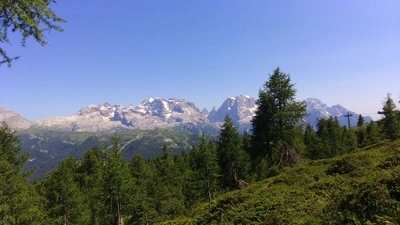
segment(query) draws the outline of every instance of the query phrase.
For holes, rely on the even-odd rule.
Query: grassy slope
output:
[[[384,142],[361,149],[356,152],[329,159],[318,160],[305,162],[296,167],[287,169],[279,175],[257,183],[252,184],[249,188],[228,193],[208,204],[203,204],[195,207],[188,216],[172,221],[165,222],[162,224],[400,224],[400,140],[393,142]]]

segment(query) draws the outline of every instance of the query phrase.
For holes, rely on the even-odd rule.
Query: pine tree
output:
[[[332,117],[327,118],[329,119],[322,118],[318,120],[317,125],[317,135],[320,141],[318,156],[317,158],[328,158],[336,156],[343,153],[343,131],[337,118],[333,119]]]
[[[366,130],[367,140],[368,144],[372,144],[377,142],[379,139],[379,129],[376,123],[377,122],[371,121],[372,122],[368,123]]]
[[[151,174],[145,160],[141,154],[137,153],[133,157],[129,166],[131,174],[134,179],[134,185],[136,186],[135,201],[134,201],[131,214],[132,216],[128,222],[128,224],[147,224],[151,223],[151,215],[156,213],[152,212],[151,205],[149,204],[151,201],[150,197],[148,196],[149,182],[151,178]]]
[[[89,221],[88,210],[87,205],[83,204],[84,200],[83,193],[80,191],[75,177],[78,163],[76,159],[72,157],[69,157],[60,162],[59,167],[48,174],[43,181],[43,187],[47,201],[47,208],[50,218],[50,224],[87,224]]]
[[[108,153],[107,157],[105,161],[104,176],[103,175],[104,185],[103,190],[106,197],[104,203],[106,207],[104,214],[106,221],[103,222],[103,224],[112,224],[123,225],[123,220],[124,212],[128,211],[129,207],[130,199],[134,192],[132,184],[132,178],[129,171],[129,167],[122,156],[122,150],[119,145],[119,137],[116,135],[114,135],[113,142],[113,152]]]
[[[308,158],[312,159],[316,159],[321,158],[320,152],[321,154],[319,143],[320,142],[315,131],[314,130],[309,123],[306,127],[303,139],[306,147],[306,151],[305,154]]]
[[[218,163],[221,170],[221,179],[222,187],[227,190],[242,189],[247,184],[242,180],[245,179],[248,172],[249,166],[250,161],[247,154],[244,150],[242,144],[242,140],[236,128],[228,115],[226,115],[222,127],[220,131],[220,135],[217,147]]]
[[[170,155],[170,151],[168,145],[165,143],[163,147],[163,155],[151,160],[150,164],[153,172],[150,186],[149,190],[152,201],[152,206],[158,214],[154,221],[157,221],[169,219],[172,219],[181,214],[185,212],[185,205],[184,203],[185,197],[183,194],[183,175],[179,173],[179,169],[174,161],[174,157]]]
[[[292,166],[296,163],[296,159],[298,154],[298,150],[295,143],[297,138],[298,133],[295,128],[302,120],[306,113],[306,107],[304,103],[295,101],[296,90],[291,82],[289,74],[282,73],[278,67],[274,71],[267,81],[259,92],[259,98],[257,102],[258,107],[255,116],[252,121],[252,128],[253,132],[252,141],[252,145],[253,149],[252,154],[253,161],[260,162],[263,157],[267,155],[270,165],[279,164],[285,166],[287,165]],[[276,154],[277,158],[272,157]]]
[[[383,131],[385,135],[385,137],[391,140],[394,140],[400,137],[400,123],[399,114],[397,110],[396,111],[396,106],[393,100],[392,99],[390,94],[387,94],[387,96],[385,99],[383,106],[383,112],[384,118],[382,119],[383,125]]]
[[[21,142],[14,131],[6,124],[2,123],[0,127],[0,224],[44,224],[45,211],[43,209],[43,202],[33,187],[27,185],[27,181],[29,177],[30,173],[25,173],[21,170],[29,158],[29,154],[21,154],[22,147]]]
[[[362,127],[365,121],[362,115],[360,114],[358,119],[357,126],[358,127]]]
[[[199,149],[193,148],[190,154],[193,173],[193,179],[192,177],[193,187],[197,190],[196,193],[192,193],[197,197],[199,201],[210,201],[215,198],[218,187],[219,168],[217,162],[215,145],[211,141],[207,141],[206,137],[204,133],[202,133],[201,138]]]
[[[100,149],[96,146],[94,148],[89,150],[84,154],[81,165],[78,169],[79,177],[79,185],[81,189],[84,194],[86,203],[89,207],[91,213],[90,220],[90,225],[95,225],[100,224],[101,213],[103,204],[102,203],[102,188],[104,184],[103,181],[103,168],[100,159],[96,156],[96,152]]]

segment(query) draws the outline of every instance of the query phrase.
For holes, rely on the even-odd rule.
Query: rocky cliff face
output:
[[[108,103],[97,105],[89,105],[83,108],[76,114],[70,117],[58,117],[36,121],[33,122],[33,125],[39,127],[52,127],[60,130],[96,132],[107,132],[116,131],[124,129],[131,129],[150,130],[156,128],[169,128],[189,131],[196,127],[202,128],[209,127],[217,129],[216,125],[211,124],[209,120],[204,115],[204,113],[197,108],[194,103],[181,99],[171,98],[167,100],[160,98],[149,98],[136,107],[130,105],[126,107],[119,105],[112,105]]]
[[[222,124],[226,115],[229,115],[237,128],[238,128],[239,132],[243,132],[245,131],[249,132],[251,127],[251,120],[255,114],[256,106],[256,101],[253,97],[247,96],[239,95],[236,97],[231,97],[224,101],[222,105],[219,108],[215,107],[212,109],[208,115],[208,119],[212,122]]]
[[[5,109],[0,109],[0,122],[5,121],[15,129],[19,130],[33,127],[53,129],[62,131],[83,132],[113,132],[127,129],[150,130],[157,128],[162,128],[194,132],[218,133],[226,115],[228,114],[240,132],[251,132],[251,121],[255,114],[256,108],[256,101],[253,97],[240,95],[235,97],[231,97],[225,100],[220,107],[214,107],[209,113],[207,109],[199,110],[194,103],[181,99],[172,98],[168,99],[158,98],[150,98],[145,100],[136,107],[131,105],[126,107],[117,104],[113,105],[106,103],[98,105],[89,105],[78,111],[75,115],[67,117],[57,117],[34,121],[30,122],[11,110]],[[351,126],[355,126],[359,115],[339,105],[329,106],[315,98],[309,98],[305,100],[307,107],[308,116],[303,119],[315,127],[317,122],[318,118],[326,118],[330,116],[337,117],[342,125],[347,125],[347,118],[344,116],[349,112],[354,116],[350,117]],[[364,121],[368,122],[372,119],[366,116]]]

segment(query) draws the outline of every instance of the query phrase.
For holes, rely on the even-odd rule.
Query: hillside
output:
[[[22,141],[23,148],[22,153],[29,152],[30,158],[24,169],[28,171],[35,168],[33,179],[38,178],[42,178],[45,173],[57,167],[60,161],[69,156],[73,156],[81,160],[83,155],[88,149],[92,148],[96,145],[102,147],[102,146],[111,147],[111,142],[113,135],[112,133],[78,132],[69,132],[40,129],[29,129],[18,132],[18,136]],[[172,154],[179,154],[183,151],[189,151],[192,146],[198,146],[200,142],[200,134],[194,133],[175,131],[164,129],[156,129],[151,131],[137,130],[129,130],[118,133],[123,154],[122,155],[126,161],[130,161],[135,154],[139,153],[146,158],[152,158],[162,154],[162,148],[164,143],[168,144]]]
[[[173,221],[164,222],[160,224],[400,224],[400,140],[392,142],[383,142],[360,149],[356,152],[329,159],[306,161],[293,168],[288,168],[280,174],[260,182],[252,184],[249,188],[239,191],[230,192],[209,203],[195,206],[187,216]]]

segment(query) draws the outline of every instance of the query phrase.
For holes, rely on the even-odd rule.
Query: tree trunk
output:
[[[121,205],[122,205],[120,201],[117,201],[117,208],[118,218],[117,225],[123,225],[122,213],[122,209]]]

